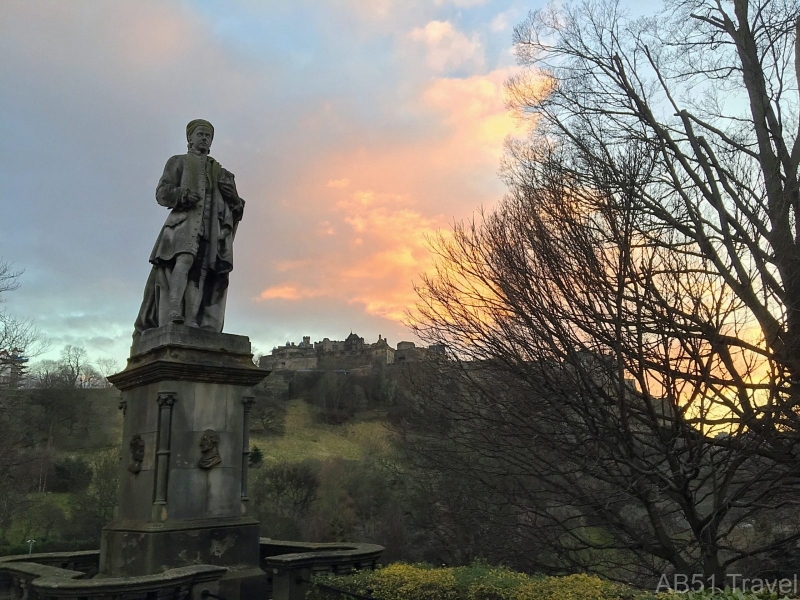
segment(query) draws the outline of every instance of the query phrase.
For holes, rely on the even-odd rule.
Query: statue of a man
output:
[[[244,202],[237,193],[233,175],[208,155],[215,131],[210,122],[198,118],[186,126],[188,149],[187,154],[174,156],[168,160],[156,191],[156,201],[171,210],[157,239],[150,257],[153,266],[145,288],[143,302],[135,324],[135,334],[171,323],[184,324],[218,332],[222,331],[229,274],[233,267],[232,246],[238,223],[242,217]]]

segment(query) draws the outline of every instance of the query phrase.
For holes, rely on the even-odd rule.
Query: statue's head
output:
[[[129,445],[130,448],[131,458],[134,462],[139,462],[143,461],[145,452],[145,443],[143,439],[140,434],[135,434],[132,438]]]
[[[203,453],[211,451],[217,447],[219,443],[219,436],[216,431],[210,429],[206,429],[203,434],[200,441],[200,448]]]
[[[195,119],[187,124],[186,133],[189,150],[195,150],[203,154],[207,154],[210,149],[214,134],[214,127],[210,122],[203,119]]]

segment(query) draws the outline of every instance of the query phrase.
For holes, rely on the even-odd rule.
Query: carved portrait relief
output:
[[[198,465],[202,468],[209,469],[222,463],[218,448],[219,442],[219,435],[212,429],[206,429],[203,434],[200,441],[200,447],[202,455]]]
[[[138,474],[142,469],[142,463],[144,459],[145,449],[145,442],[140,434],[135,434],[131,439],[129,446],[130,450],[130,462],[128,466],[129,473]]]

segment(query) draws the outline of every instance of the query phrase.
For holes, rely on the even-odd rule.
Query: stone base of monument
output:
[[[126,370],[108,378],[122,393],[123,425],[123,458],[120,470],[120,502],[116,518],[103,529],[100,560],[100,577],[121,577],[149,575],[184,566],[203,564],[228,567],[226,575],[220,580],[220,594],[228,600],[263,595],[268,581],[259,564],[258,522],[248,515],[247,475],[249,452],[249,412],[253,399],[248,389],[269,374],[253,365],[248,337],[204,331],[180,325],[170,325],[143,332],[135,338]]]
[[[120,499],[117,517],[103,529],[100,551],[53,553],[0,557],[0,598],[127,600],[166,598],[245,600],[301,600],[318,572],[345,573],[375,567],[384,548],[369,544],[312,544],[259,539],[257,521],[248,515],[247,474],[249,451],[249,412],[253,399],[248,390],[268,374],[254,366],[247,337],[209,332],[182,326],[170,325],[146,331],[135,339],[126,370],[109,378],[122,392],[121,408],[124,413],[122,460],[120,468]]]
[[[35,598],[39,600],[133,600],[175,598],[190,600],[204,600],[208,598],[243,598],[249,600],[303,600],[316,574],[325,573],[344,574],[375,568],[383,550],[381,546],[359,543],[310,543],[283,541],[262,538],[259,544],[260,564],[267,572],[267,587],[265,593],[263,575],[260,571],[251,573],[225,567],[203,564],[173,568],[149,575],[111,577],[98,574],[100,551],[57,552],[0,557],[0,600],[18,600],[22,598]]]
[[[102,534],[100,576],[136,576],[152,574],[184,566],[201,564],[227,567],[227,572],[219,581],[220,595],[226,598],[247,598],[266,597],[268,585],[264,572],[259,566],[259,523],[253,519],[246,518],[233,520],[223,525],[219,520],[170,522],[163,527],[156,525],[134,525],[127,527],[117,520],[105,527]]]

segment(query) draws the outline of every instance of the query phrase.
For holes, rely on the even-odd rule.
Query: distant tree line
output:
[[[0,361],[0,371],[14,376],[0,378],[0,550],[0,554],[25,551],[32,531],[43,533],[36,542],[38,551],[97,547],[101,526],[111,519],[116,501],[118,455],[118,436],[106,405],[114,402],[111,396],[97,397],[109,385],[106,377],[118,369],[113,359],[101,358],[92,365],[84,348],[68,345],[63,348],[58,360],[32,360],[49,348],[48,339],[31,321],[17,317],[4,310],[0,314],[0,347],[7,362]],[[18,288],[22,271],[13,269],[9,263],[0,260],[0,304],[7,294]],[[70,456],[68,452],[83,448],[92,449],[88,456]]]

